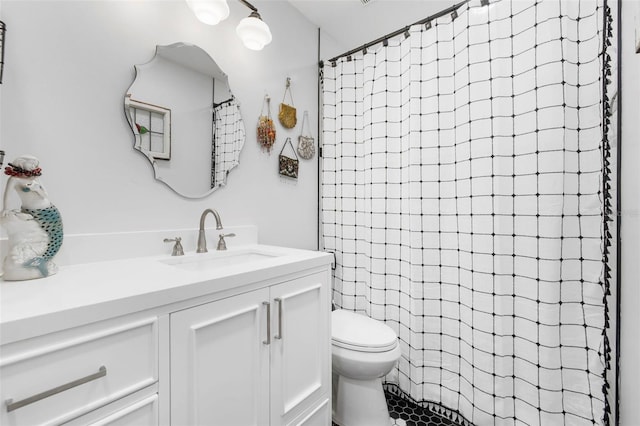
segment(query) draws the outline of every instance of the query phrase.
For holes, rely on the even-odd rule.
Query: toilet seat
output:
[[[384,352],[392,350],[397,346],[397,335],[389,326],[380,321],[373,320],[367,316],[344,310],[336,310],[332,312],[332,344],[338,347],[361,352]]]
[[[350,350],[361,352],[376,353],[385,352],[389,351],[393,349],[397,346],[397,342],[386,346],[380,347],[372,347],[353,345],[346,343],[334,340],[332,340],[332,345],[338,347]]]

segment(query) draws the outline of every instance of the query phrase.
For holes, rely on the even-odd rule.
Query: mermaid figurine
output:
[[[3,279],[8,280],[25,280],[46,277],[56,273],[58,269],[56,264],[51,260],[61,248],[63,237],[63,228],[60,212],[49,200],[45,189],[38,178],[41,174],[38,158],[26,155],[17,158],[5,168],[5,174],[9,175],[3,198],[4,208],[0,217],[0,221],[5,229],[8,237],[8,253],[3,262]],[[8,210],[6,206],[10,188],[14,188],[21,200],[22,205],[20,210]]]

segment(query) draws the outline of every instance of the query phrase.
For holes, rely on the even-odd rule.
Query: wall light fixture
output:
[[[247,48],[254,50],[261,50],[272,41],[272,36],[268,25],[262,20],[257,8],[245,0],[238,0],[252,11],[249,16],[241,20],[236,29],[237,34]],[[186,0],[189,7],[200,21],[209,25],[215,25],[229,16],[229,7],[226,0]]]

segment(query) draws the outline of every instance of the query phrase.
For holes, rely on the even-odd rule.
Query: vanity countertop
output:
[[[57,274],[46,278],[27,281],[0,281],[0,343],[7,343],[118,315],[124,315],[207,295],[232,290],[258,283],[309,269],[327,267],[334,259],[329,253],[255,244],[240,246],[224,252],[201,254],[187,253],[184,258],[165,256],[156,256],[62,266]],[[231,257],[254,251],[269,253],[265,257],[239,264],[223,262],[217,267],[184,269],[167,263],[203,259],[216,256]]]

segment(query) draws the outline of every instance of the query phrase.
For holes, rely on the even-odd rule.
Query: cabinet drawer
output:
[[[10,351],[3,347],[0,362],[1,395],[2,411],[0,425],[16,425],[57,424],[83,414],[154,383],[157,379],[158,337],[157,317],[98,329],[93,327],[91,332],[82,333],[82,329],[75,335],[58,342],[49,342],[45,345],[38,345],[37,341],[27,347],[22,346],[20,351]]]
[[[91,426],[149,426],[158,425],[158,395],[156,394],[120,410],[110,415],[91,424]]]
[[[123,398],[80,417],[64,423],[65,426],[159,426],[159,397],[156,384],[143,390]]]

